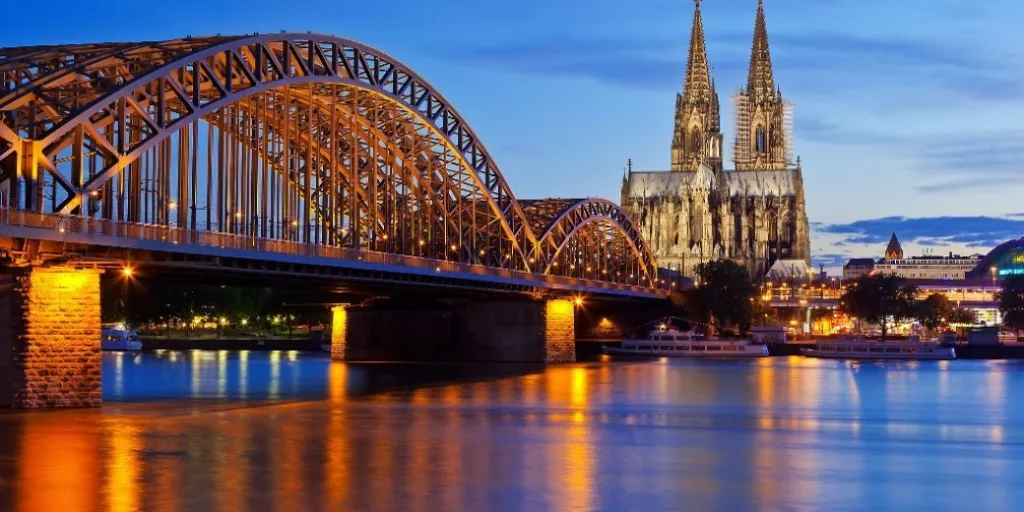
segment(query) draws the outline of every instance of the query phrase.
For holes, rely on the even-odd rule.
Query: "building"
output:
[[[1024,275],[1024,237],[1018,239],[1010,240],[999,245],[978,261],[974,268],[966,275],[968,279],[984,280],[988,279],[993,281],[1015,275]]]
[[[764,276],[767,280],[775,282],[810,282],[814,280],[816,274],[806,261],[802,260],[779,259],[774,262]]]
[[[942,280],[963,280],[978,264],[983,257],[979,254],[968,256],[955,255],[951,252],[945,256],[929,255],[915,256],[907,259],[895,233],[894,232],[885,251],[884,258],[874,265],[874,272],[894,274],[907,279]]]
[[[733,152],[734,170],[724,169],[719,97],[709,69],[699,0],[695,9],[684,88],[676,97],[675,128],[670,146],[671,170],[634,172],[630,167],[622,182],[622,206],[631,213],[661,267],[675,269],[690,277],[696,264],[718,259],[731,259],[747,267],[754,276],[763,276],[776,260],[810,260],[810,243],[800,159],[793,160],[791,118],[791,106],[782,96],[774,81],[763,4],[758,1],[747,83],[734,97],[737,132]]]
[[[869,275],[873,272],[875,264],[875,260],[871,258],[854,258],[849,260],[843,268],[842,280],[847,281],[851,281],[856,279],[865,275]]]

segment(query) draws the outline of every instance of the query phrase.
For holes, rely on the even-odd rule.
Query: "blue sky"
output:
[[[803,161],[815,260],[831,265],[849,256],[878,256],[892,230],[898,231],[908,252],[933,251],[983,252],[1004,239],[1024,235],[1024,205],[1018,204],[1024,186],[1024,51],[1018,43],[1019,20],[1024,19],[1024,2],[1005,0],[765,0],[776,80],[795,107],[795,149]],[[44,16],[45,23],[11,22],[38,18],[38,6],[24,1],[6,7],[0,46],[122,40],[157,40],[193,35],[306,30],[334,34],[376,46],[412,66],[442,91],[472,124],[498,162],[519,198],[601,196],[617,200],[622,171],[629,157],[639,169],[662,169],[668,165],[674,98],[683,78],[693,5],[687,0],[521,0],[514,2],[459,0],[315,3],[294,9],[272,1],[178,1],[156,10],[137,2],[56,0],[45,8],[75,16]],[[723,103],[723,130],[730,145],[733,111],[730,96],[744,82],[757,0],[706,0],[702,5],[709,55]]]

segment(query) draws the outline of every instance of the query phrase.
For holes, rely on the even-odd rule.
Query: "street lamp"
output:
[[[990,268],[992,278],[993,290],[992,294],[993,298],[994,301],[995,299],[995,292],[996,294],[995,287],[996,279],[997,267],[993,265]]]

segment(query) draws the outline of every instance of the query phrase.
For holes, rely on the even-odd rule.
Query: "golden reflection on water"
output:
[[[239,353],[239,394],[242,399],[248,398],[248,376],[249,354],[249,350],[244,350]]]
[[[223,398],[227,396],[227,366],[229,354],[227,350],[219,350],[217,356],[217,361],[218,365],[217,372],[217,398]]]
[[[109,447],[106,456],[107,469],[105,495],[109,511],[115,512],[127,512],[139,510],[139,489],[140,463],[138,455],[141,449],[141,442],[138,428],[129,421],[106,422],[105,437]]]
[[[34,415],[24,423],[20,443],[13,445],[20,447],[17,483],[13,488],[18,492],[19,510],[26,512],[50,511],[65,512],[90,511],[98,509],[97,491],[100,480],[100,463],[97,440],[92,432],[81,430],[70,424],[76,418],[72,414],[54,413],[50,415]],[[89,419],[95,421],[98,415],[93,413]]]
[[[200,396],[202,391],[201,385],[202,381],[201,377],[202,369],[201,351],[194,350],[190,351],[191,367],[191,396],[195,398]]]
[[[270,372],[269,395],[270,399],[276,399],[280,397],[280,367],[281,351],[270,351],[269,357],[270,361]]]
[[[124,365],[124,352],[119,351],[115,353],[115,366],[114,385],[115,391],[119,394],[123,393],[124,389],[123,381]]]
[[[923,367],[866,365],[776,358],[734,364],[685,362],[548,366],[542,372],[478,382],[460,382],[360,395],[352,391],[363,384],[368,368],[331,362],[315,368],[324,383],[322,400],[231,405],[205,403],[120,405],[101,411],[78,411],[19,416],[15,456],[1,455],[16,462],[18,511],[217,509],[229,512],[262,508],[281,510],[484,510],[495,508],[582,510],[609,508],[609,495],[627,487],[677,495],[680,503],[701,503],[697,509],[728,507],[737,492],[769,511],[788,503],[819,505],[829,496],[862,497],[864,484],[836,483],[837,476],[860,478],[886,468],[867,468],[868,457],[850,444],[870,442],[861,438],[861,415],[873,409],[899,408],[904,402],[876,403],[890,398],[894,387],[916,383],[939,387],[928,399],[952,393],[987,415],[984,423],[934,424],[888,421],[864,422],[875,437],[947,439],[989,443],[983,450],[1008,450],[1014,443],[1009,399],[1012,375],[1004,364],[985,365],[969,389],[956,379],[973,372],[950,372],[945,364],[936,364],[930,377],[891,374],[926,371]],[[285,364],[286,388],[306,356],[279,352],[253,356],[254,381],[247,384],[248,352],[237,355],[239,388],[250,385],[255,396],[280,395],[281,364]],[[232,355],[220,352],[186,356],[192,372],[180,382],[183,393],[226,394],[235,378]],[[129,366],[112,359],[118,374]]]
[[[210,440],[214,448],[210,454],[214,467],[214,485],[224,490],[216,494],[217,509],[226,512],[231,512],[245,509],[245,497],[250,493],[248,473],[249,468],[247,464],[237,463],[245,460],[247,452],[253,442],[251,428],[251,422],[243,417],[230,421],[221,420],[220,424],[224,432]]]
[[[348,366],[339,362],[332,362],[329,367],[328,380],[328,400],[331,406],[326,424],[325,442],[326,454],[322,470],[325,481],[324,487],[326,503],[335,509],[348,500],[351,461],[350,436],[345,435],[349,431],[347,414],[341,407],[347,400],[349,390],[348,373]]]

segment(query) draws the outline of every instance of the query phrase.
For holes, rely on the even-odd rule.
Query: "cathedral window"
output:
[[[701,136],[699,131],[695,131],[693,138],[693,146],[695,151],[700,152],[702,148],[701,143]]]
[[[759,153],[765,153],[767,149],[767,143],[765,131],[762,126],[758,126],[756,132],[756,151]]]

